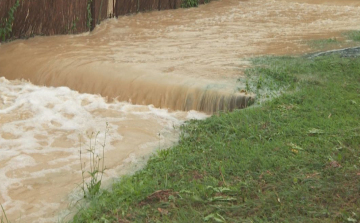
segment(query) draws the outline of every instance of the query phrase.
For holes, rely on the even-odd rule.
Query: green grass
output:
[[[305,43],[313,49],[316,50],[322,50],[320,51],[349,47],[358,46],[360,39],[360,31],[358,30],[352,30],[354,31],[349,31],[342,34],[343,37],[337,38],[320,39],[307,41]]]
[[[352,31],[345,33],[345,36],[349,39],[355,41],[360,41],[360,30],[355,30],[357,31]]]
[[[202,121],[191,121],[182,127],[182,134],[178,145],[168,150],[162,150],[152,157],[145,168],[132,176],[125,177],[108,191],[104,191],[100,197],[93,199],[88,207],[80,211],[74,218],[73,222],[264,222],[355,222],[360,220],[360,58],[340,58],[333,55],[311,59],[288,57],[267,57],[253,60],[254,67],[246,71],[250,75],[259,77],[250,79],[251,87],[261,93],[261,89],[282,89],[287,93],[254,107],[229,113],[222,113]],[[257,83],[261,76],[261,85]]]
[[[316,50],[324,50],[331,49],[335,47],[341,47],[344,43],[343,41],[339,40],[336,38],[330,38],[326,39],[322,39],[307,41],[306,43],[312,48]]]

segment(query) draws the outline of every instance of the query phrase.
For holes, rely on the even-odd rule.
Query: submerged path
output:
[[[18,222],[43,222],[56,221],[60,210],[65,210],[69,202],[68,196],[81,180],[79,153],[79,137],[85,137],[85,132],[104,130],[105,122],[109,123],[108,145],[106,152],[108,172],[106,177],[110,178],[126,172],[126,164],[140,164],[143,157],[151,153],[155,147],[165,147],[165,138],[176,138],[178,126],[185,120],[192,118],[203,118],[207,116],[190,110],[200,110],[210,114],[218,109],[244,106],[251,96],[239,91],[245,87],[236,81],[241,74],[241,69],[249,65],[245,58],[260,55],[300,54],[311,50],[305,42],[311,39],[341,37],[341,31],[360,29],[360,3],[356,0],[321,1],[299,0],[251,0],[247,1],[231,0],[221,0],[196,8],[144,13],[109,20],[104,22],[91,33],[67,36],[37,37],[27,40],[19,40],[0,46],[0,78],[0,104],[0,202],[6,210],[10,219],[22,218]],[[105,99],[97,95],[126,102],[107,103]],[[30,83],[14,79],[30,79]]]

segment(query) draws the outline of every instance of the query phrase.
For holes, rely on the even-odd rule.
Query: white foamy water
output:
[[[98,139],[99,144],[104,141],[106,123],[108,123],[108,129],[105,150],[105,164],[108,169],[105,174],[105,180],[119,175],[135,165],[142,165],[144,157],[159,146],[164,148],[176,140],[177,128],[186,120],[207,118],[205,114],[193,111],[189,112],[170,112],[165,109],[157,109],[152,106],[146,106],[132,105],[125,102],[107,103],[101,96],[88,94],[81,94],[66,87],[51,88],[36,86],[24,81],[9,81],[2,77],[0,81],[0,177],[0,202],[11,220],[18,219],[19,222],[51,222],[57,220],[58,210],[66,208],[69,201],[67,195],[73,191],[82,180],[79,160],[80,138],[84,143],[82,147],[84,161],[88,157],[85,150],[89,148],[89,140],[88,135],[99,132]]]

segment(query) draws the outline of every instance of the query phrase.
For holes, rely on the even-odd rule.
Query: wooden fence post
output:
[[[115,10],[115,0],[113,0],[113,17],[117,17]]]

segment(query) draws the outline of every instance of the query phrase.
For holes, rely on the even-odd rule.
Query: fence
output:
[[[157,10],[175,9],[181,7],[182,0],[19,0],[20,5],[18,6],[13,15],[14,19],[12,24],[12,30],[6,38],[20,38],[29,37],[35,35],[50,35],[76,33],[84,32],[94,27],[103,20],[112,16],[119,16],[132,13]],[[0,0],[0,30],[4,25],[8,18],[9,11],[15,4],[18,0]],[[199,5],[209,0],[198,0]]]
[[[28,37],[34,35],[48,35],[63,34],[83,32],[89,29],[87,25],[88,19],[88,0],[20,0],[20,4],[14,13],[14,20],[12,26],[12,31],[11,36],[15,38]],[[94,3],[95,12],[92,17],[102,20],[107,18],[107,8],[108,0],[96,0]],[[15,4],[17,0],[0,0],[0,19],[5,20],[8,16],[9,9]]]

